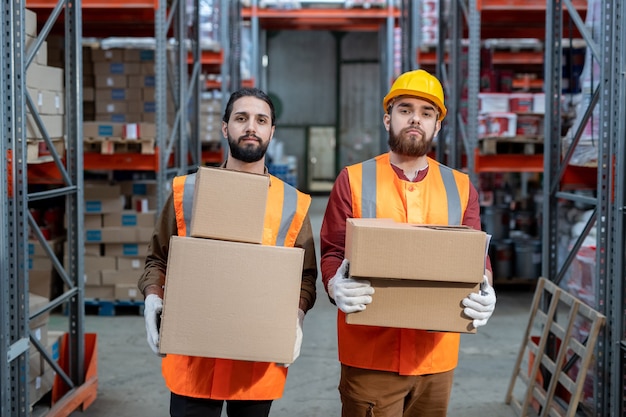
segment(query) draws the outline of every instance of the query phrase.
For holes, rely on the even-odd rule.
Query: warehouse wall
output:
[[[268,65],[267,70],[267,91],[277,100],[280,113],[277,122],[275,138],[282,142],[284,154],[296,156],[298,167],[298,188],[309,191],[306,165],[311,156],[308,150],[308,127],[313,126],[340,126],[341,133],[337,133],[337,142],[341,154],[336,165],[339,169],[348,162],[358,162],[379,153],[378,134],[382,115],[379,110],[380,95],[378,54],[378,33],[353,32],[336,35],[327,31],[281,31],[270,33],[267,38]],[[339,170],[335,170],[328,175],[334,179]],[[337,47],[342,55],[337,60]]]

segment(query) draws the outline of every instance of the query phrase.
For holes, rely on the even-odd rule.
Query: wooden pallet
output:
[[[606,320],[605,316],[596,311],[545,278],[540,277],[533,299],[529,321],[517,359],[505,400],[506,404],[510,404],[518,416],[560,416],[575,417],[588,369],[591,363],[598,335]],[[588,336],[585,341],[580,341],[573,337],[574,324],[580,324],[581,320],[589,324]],[[567,361],[578,364],[578,372],[573,380],[565,366]],[[516,382],[522,382],[526,388],[521,398],[516,396],[520,390],[515,390]],[[541,301],[549,302],[547,312],[540,310],[539,305]],[[542,329],[541,335],[530,335],[537,327]],[[560,319],[564,313],[566,317],[562,324],[556,322],[557,314]],[[549,347],[555,352],[552,356],[546,353]],[[527,356],[527,367],[521,366]]]
[[[539,155],[543,153],[544,146],[543,137],[519,136],[514,137],[487,137],[479,139],[479,148],[482,155],[512,154],[533,155]]]
[[[89,138],[85,138],[84,143],[84,152],[90,152],[99,153],[104,155],[121,154],[133,153],[150,155],[155,154],[155,139],[137,139],[133,140],[118,138],[111,138],[103,139],[99,138],[95,139]]]

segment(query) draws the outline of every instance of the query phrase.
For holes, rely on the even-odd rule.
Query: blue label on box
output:
[[[87,230],[86,233],[86,242],[100,242],[102,239],[102,235],[101,230]]]
[[[146,195],[147,193],[147,186],[146,184],[138,183],[134,183],[132,187],[132,191],[134,195]]]
[[[156,108],[156,106],[155,102],[145,102],[144,105],[144,112],[149,113],[154,113]]]
[[[122,227],[123,226],[136,226],[137,224],[137,216],[134,214],[123,214],[121,220]]]
[[[113,136],[113,126],[109,125],[98,125],[98,135],[101,136]]]
[[[139,245],[137,244],[123,244],[123,255],[128,256],[137,256],[139,253]]]
[[[141,50],[140,53],[140,61],[154,61],[154,50]]]
[[[144,87],[154,87],[155,85],[155,77],[153,76],[145,76],[144,79]]]
[[[111,74],[122,75],[124,74],[124,64],[122,63],[111,63],[110,66],[110,72]]]
[[[86,201],[85,204],[85,212],[88,213],[100,213],[102,209],[102,204],[100,200],[95,200],[93,201]]]
[[[125,100],[125,89],[112,89],[111,92],[111,99],[116,100]]]
[[[111,114],[110,117],[112,122],[116,122],[118,123],[122,122],[126,122],[126,115],[124,114]]]

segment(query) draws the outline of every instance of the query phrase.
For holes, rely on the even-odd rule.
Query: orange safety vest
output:
[[[273,400],[282,396],[287,375],[287,368],[272,363],[244,361],[169,354],[162,360],[162,373],[168,388],[176,394],[190,397],[223,400]],[[310,196],[300,192],[293,187],[270,175],[270,184],[265,216],[263,244],[268,245],[293,247],[300,232],[311,202]],[[179,236],[188,236],[195,183],[195,174],[173,178],[173,197]]]
[[[418,224],[461,224],[469,199],[470,182],[467,175],[440,164],[432,159],[428,158],[429,170],[425,178],[419,182],[411,182],[400,179],[391,166],[388,153],[358,164],[347,167],[351,191],[353,218],[391,218],[398,222]],[[361,368],[395,372],[404,375],[419,375],[443,372],[453,370],[457,366],[460,334],[453,333],[372,326],[350,325],[345,322],[345,314],[339,309],[337,318],[339,359],[342,364]]]

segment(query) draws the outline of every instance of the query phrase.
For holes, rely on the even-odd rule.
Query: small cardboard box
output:
[[[197,171],[195,183],[195,192],[191,219],[190,236],[260,244],[263,238],[265,213],[269,186],[269,176],[217,168],[201,167]]]
[[[173,236],[170,243],[161,326],[160,352],[164,353],[265,362],[292,363],[293,359],[304,252],[301,248],[280,247],[234,242]]]
[[[369,279],[376,290],[372,302],[364,311],[346,315],[346,323],[392,327],[474,333],[475,329],[471,325],[471,319],[463,314],[462,299],[472,292],[478,292],[484,274],[487,237],[485,233],[467,227],[415,225],[394,222],[388,219],[348,219],[346,233],[346,257],[350,262],[350,276],[357,278]]]

